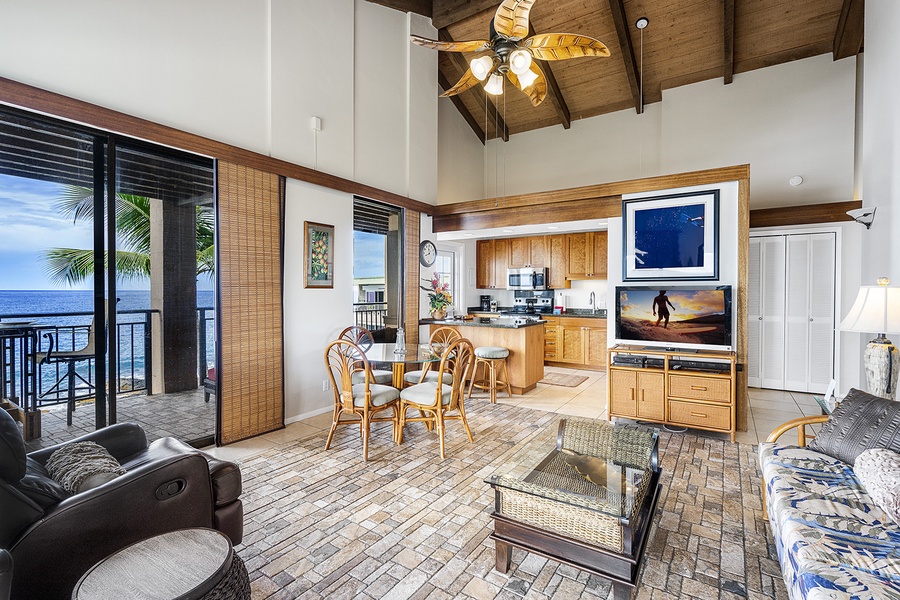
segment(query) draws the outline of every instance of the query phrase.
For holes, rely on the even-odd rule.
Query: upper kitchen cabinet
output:
[[[476,289],[507,289],[507,270],[510,264],[510,239],[492,239],[490,240],[477,240],[476,245]]]
[[[604,231],[599,232],[590,232],[567,234],[566,278],[571,280],[590,279],[607,279],[607,258],[608,234]]]
[[[546,265],[548,268],[548,287],[552,289],[565,289],[571,287],[571,282],[566,278],[567,272],[567,236],[563,234],[544,236],[548,241],[549,259]]]
[[[509,268],[515,268],[534,267],[538,268],[549,267],[550,258],[549,243],[548,236],[528,236],[530,237],[509,238]]]

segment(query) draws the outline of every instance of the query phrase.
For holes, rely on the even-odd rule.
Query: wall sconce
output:
[[[874,217],[877,207],[863,207],[865,208],[856,209],[845,212],[855,221],[866,226],[867,229],[869,229],[874,220]]]

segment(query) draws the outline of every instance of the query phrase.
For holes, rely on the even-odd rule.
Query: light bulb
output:
[[[537,78],[538,74],[533,71],[529,70],[523,73],[518,75],[520,86],[523,89],[531,86]]]
[[[484,87],[485,91],[486,92],[493,95],[501,95],[503,92],[503,80],[501,76],[495,73],[491,75]]]
[[[511,71],[517,75],[521,76],[524,73],[528,72],[532,61],[532,57],[528,51],[520,48],[510,53],[508,59]]]
[[[493,67],[493,59],[489,56],[481,56],[483,57],[473,59],[470,63],[472,74],[480,81],[484,81],[492,69]]]

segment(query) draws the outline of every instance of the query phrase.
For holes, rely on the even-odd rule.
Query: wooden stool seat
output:
[[[505,388],[510,398],[512,397],[506,359],[509,355],[509,349],[495,346],[483,346],[475,349],[475,362],[467,396],[471,398],[473,388],[489,391],[491,403],[496,403],[497,391]],[[480,364],[482,368],[482,377],[478,379],[478,370]],[[502,376],[498,378],[500,369],[502,368]]]

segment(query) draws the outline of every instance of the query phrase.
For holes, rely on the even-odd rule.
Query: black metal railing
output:
[[[354,309],[354,321],[356,326],[363,327],[370,330],[381,329],[385,327],[385,318],[387,314],[387,302],[379,303],[356,303],[353,305]]]
[[[152,346],[153,338],[152,315],[159,313],[155,310],[125,310],[117,312],[116,333],[117,337],[115,361],[118,378],[116,389],[120,392],[143,391],[152,394]],[[0,315],[0,323],[17,319],[45,321],[32,324],[35,344],[29,351],[37,354],[46,353],[52,338],[54,352],[78,351],[87,346],[91,328],[90,323],[72,323],[82,318],[88,322],[94,313],[78,312],[62,313],[25,313]],[[31,406],[51,405],[66,401],[68,396],[67,363],[52,362],[48,364],[38,364],[35,374],[36,384]],[[198,385],[215,362],[215,310],[211,307],[198,307]],[[15,398],[21,394],[15,387],[16,381],[22,381],[22,362],[9,352],[15,352],[14,346],[7,344],[0,357],[0,397]],[[94,396],[95,377],[94,358],[86,358],[75,363],[75,399],[87,398]]]

